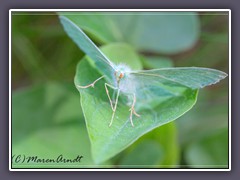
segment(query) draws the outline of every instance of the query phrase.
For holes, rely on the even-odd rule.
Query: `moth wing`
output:
[[[221,71],[213,69],[208,68],[190,67],[183,67],[181,68],[167,68],[148,70],[137,71],[131,72],[131,74],[138,78],[148,77],[150,77],[146,79],[152,79],[152,81],[162,82],[182,85],[188,87],[188,88],[197,89],[202,88],[206,86],[214,84],[225,78],[227,74]]]
[[[68,35],[77,45],[77,46],[91,58],[92,62],[98,71],[102,74],[104,74],[109,81],[112,81],[112,79],[114,71],[114,65],[101,51],[91,40],[82,30],[82,29],[78,27],[75,23],[68,18],[64,16],[59,16],[60,21],[62,24],[64,28],[64,29]]]

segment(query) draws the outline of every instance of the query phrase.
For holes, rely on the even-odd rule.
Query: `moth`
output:
[[[183,86],[194,89],[198,89],[216,83],[227,76],[227,74],[221,71],[209,68],[195,67],[162,68],[161,69],[143,70],[133,70],[125,64],[115,64],[110,60],[107,57],[92,41],[83,31],[80,27],[79,27],[72,21],[68,18],[64,16],[59,16],[61,22],[65,30],[70,37],[78,46],[78,47],[90,57],[94,63],[95,67],[99,69],[102,74],[102,76],[98,78],[93,82],[89,84],[85,85],[75,85],[79,88],[83,89],[93,87],[99,80],[105,79],[106,83],[104,84],[105,88],[110,104],[112,111],[112,116],[109,124],[109,128],[112,125],[115,115],[117,109],[118,101],[120,95],[124,95],[128,97],[130,105],[130,113],[129,118],[132,126],[134,126],[133,121],[133,116],[140,117],[140,114],[136,113],[135,106],[139,98],[141,98],[143,93],[143,89],[149,93],[154,92],[146,87],[150,87],[153,89],[161,91],[160,84],[164,82],[174,83]],[[116,98],[114,103],[109,94],[109,88],[112,88],[116,93]]]

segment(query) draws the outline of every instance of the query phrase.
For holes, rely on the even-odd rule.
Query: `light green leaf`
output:
[[[103,43],[118,42],[127,42],[140,51],[147,51],[157,53],[166,53],[171,54],[180,52],[190,48],[195,44],[199,36],[200,26],[197,14],[193,12],[76,12],[72,13],[66,12],[60,12],[59,14],[70,19],[79,27],[88,32]]]
[[[163,147],[165,152],[165,155],[160,167],[167,168],[172,167],[176,167],[179,165],[180,155],[180,149],[178,141],[178,135],[177,128],[174,121],[169,123],[156,129],[152,132],[152,138],[159,139],[159,141]],[[149,134],[151,135],[150,132]]]
[[[173,63],[171,59],[166,57],[153,57],[149,56],[151,57],[142,56],[141,59],[141,60],[143,64],[144,68],[149,69],[153,69],[164,68],[173,67]]]
[[[197,90],[192,90],[184,87],[166,86],[162,88],[171,93],[164,93],[156,99],[152,99],[152,104],[142,104],[139,102],[136,103],[143,108],[137,112],[141,115],[140,119],[136,118],[133,119],[135,127],[132,127],[129,120],[129,106],[123,103],[125,102],[121,98],[117,109],[114,121],[111,127],[108,126],[112,115],[112,111],[108,100],[104,86],[104,81],[102,80],[95,84],[95,88],[79,89],[81,96],[81,103],[90,139],[92,147],[92,155],[96,163],[102,162],[112,157],[123,150],[138,139],[138,138],[155,128],[172,121],[179,117],[191,108],[195,104],[197,95]],[[75,80],[75,85],[85,85],[92,82],[101,76],[88,62],[86,59],[82,59],[78,65]],[[124,52],[124,48],[120,49],[117,45],[112,48],[105,47],[104,53],[108,56],[109,55],[113,56],[116,51],[117,55],[120,52],[125,55],[124,62],[132,62],[133,60],[130,52]]]
[[[185,50],[191,48],[195,44],[198,39],[200,30],[200,26],[198,17],[196,13],[190,12],[141,12],[135,19],[134,16],[129,28],[128,28],[127,38],[132,45],[141,51],[147,51],[159,53],[159,52],[168,54],[177,53]],[[121,23],[119,27],[121,27]]]
[[[103,46],[101,49],[103,53],[107,52],[108,54],[108,58],[114,62],[116,64],[122,63],[126,64],[133,70],[141,70],[143,67],[138,55],[131,46],[125,43],[113,43],[107,46]]]

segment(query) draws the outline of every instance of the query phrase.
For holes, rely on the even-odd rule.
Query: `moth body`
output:
[[[116,81],[118,87],[122,93],[127,94],[135,93],[136,91],[136,82],[134,81],[134,77],[129,73],[132,71],[130,67],[124,64],[119,64],[114,68],[116,69],[115,73],[115,77]]]

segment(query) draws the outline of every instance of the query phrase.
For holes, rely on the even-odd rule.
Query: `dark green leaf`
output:
[[[228,130],[227,128],[223,130],[210,136],[203,138],[199,141],[194,142],[190,144],[187,148],[185,156],[187,162],[191,167],[198,168],[204,167],[204,168],[208,167],[209,168],[227,168],[228,166]]]
[[[90,144],[83,118],[81,110],[79,107],[79,97],[72,84],[63,85],[55,83],[47,83],[49,84],[29,88],[14,92],[12,105],[13,109],[12,120],[12,155],[18,156],[19,155],[27,157],[32,156],[38,156],[39,159],[55,159],[62,154],[64,158],[71,159],[75,159],[78,155],[83,157],[80,162],[70,163],[43,163],[43,164],[35,162],[27,163],[26,161],[23,163],[17,163],[13,162],[13,167],[18,168],[62,168],[85,167],[93,167],[95,166],[91,156]]]
[[[143,167],[147,168],[154,167],[158,167],[159,162],[161,162],[164,156],[164,153],[162,148],[159,144],[159,143],[153,140],[148,139],[144,139],[146,140],[143,140],[135,146],[135,148],[127,154],[125,155],[121,161],[121,166],[119,167],[129,167],[134,168],[139,167],[143,168]]]
[[[181,117],[180,117],[179,121],[176,122],[178,127],[179,133],[179,141],[183,146],[191,142],[195,142],[204,137],[208,137],[213,133],[217,132],[222,129],[228,128],[228,97],[224,89],[222,90],[218,88],[209,88],[200,92],[198,97],[198,101],[196,105],[192,108],[190,112]]]
[[[149,168],[153,167],[158,168],[168,168],[177,167],[179,163],[179,150],[176,127],[173,121],[160,127],[150,132],[143,136],[121,154],[122,159],[120,159],[119,167],[142,167]]]

